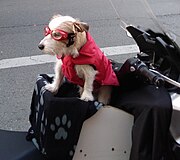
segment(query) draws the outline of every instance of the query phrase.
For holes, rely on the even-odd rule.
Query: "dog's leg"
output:
[[[47,84],[45,87],[45,88],[54,94],[56,94],[57,93],[60,86],[63,78],[63,74],[61,69],[62,63],[62,61],[61,60],[57,60],[56,64],[55,65],[55,69],[54,67],[55,74],[54,79],[52,84]]]
[[[82,86],[77,86],[79,87],[79,91],[80,97],[82,95],[84,88],[80,87]]]
[[[98,101],[101,102],[106,105],[106,103],[107,105],[110,101],[112,90],[112,86],[101,86],[99,90],[98,97]]]
[[[94,99],[92,92],[93,90],[93,83],[95,79],[95,75],[97,74],[97,71],[94,70],[92,66],[88,65],[76,65],[75,67],[77,74],[79,77],[84,79],[84,86],[83,91],[81,97],[82,100],[89,101],[93,101]]]

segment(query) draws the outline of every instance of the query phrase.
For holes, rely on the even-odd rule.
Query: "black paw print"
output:
[[[68,120],[67,115],[65,114],[61,117],[57,116],[55,119],[55,123],[50,125],[50,129],[55,132],[54,138],[57,140],[64,139],[62,140],[66,140],[68,136],[67,128],[68,130],[71,126],[71,120]]]

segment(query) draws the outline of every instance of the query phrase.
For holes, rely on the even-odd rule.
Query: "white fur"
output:
[[[61,85],[63,77],[64,77],[61,69],[62,63],[62,61],[61,60],[57,60],[54,70],[55,72],[54,80],[52,84],[48,84],[44,87],[46,87],[46,89],[55,94],[57,93],[60,85]]]
[[[64,22],[71,21],[71,22],[75,22],[77,20],[69,16],[59,16],[61,15],[57,16],[57,17],[52,19],[49,24],[49,28],[51,29],[55,29],[59,27],[58,26]]]
[[[85,44],[87,40],[85,31],[80,31],[82,32],[76,31],[80,28],[75,29],[76,26],[73,26],[73,23],[76,22],[80,23],[80,22],[73,18],[69,16],[65,16],[55,15],[48,25],[51,30],[58,29],[56,28],[61,29],[66,31],[67,32],[74,32],[76,35],[74,44],[68,47],[66,46],[67,42],[65,41],[57,41],[53,39],[50,34],[46,36],[41,40],[40,44],[45,46],[44,47],[43,52],[46,53],[53,55],[58,55],[63,56],[70,55],[74,57],[75,58],[79,55],[78,50]],[[77,75],[85,81],[83,89],[82,88],[80,92],[81,94],[81,99],[87,101],[91,100],[90,101],[94,100],[94,97],[92,93],[93,91],[93,82],[94,82],[97,71],[93,69],[93,67],[89,65],[76,65],[75,68]],[[57,59],[57,61],[55,67],[55,75],[54,80],[52,84],[48,84],[45,86],[47,90],[51,91],[52,93],[56,94],[62,82],[63,76],[63,74],[61,70],[62,62],[61,60]],[[98,100],[104,103],[105,104],[107,104],[110,98],[111,92],[111,87],[109,86],[102,86],[99,91]],[[66,21],[68,23],[65,25]],[[84,24],[86,23],[81,23]]]
[[[76,71],[78,76],[81,78],[83,78],[85,81],[83,91],[81,95],[81,99],[84,100],[89,101],[87,100],[92,100],[90,101],[94,100],[94,98],[92,94],[93,88],[93,83],[95,79],[95,75],[97,74],[97,71],[94,70],[92,66],[88,65],[76,65],[75,68]]]

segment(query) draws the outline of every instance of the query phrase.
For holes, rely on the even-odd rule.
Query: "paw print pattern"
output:
[[[55,119],[55,123],[50,125],[50,128],[54,133],[55,131],[55,135],[54,136],[55,140],[59,140],[61,139],[66,140],[68,138],[68,134],[67,130],[71,127],[71,120],[68,120],[67,115],[65,114],[61,117],[57,116]]]
[[[37,96],[39,94],[38,87],[36,82],[35,88],[34,86],[34,89]],[[36,80],[37,83],[38,82],[40,80],[42,80],[44,78],[40,75],[39,75]],[[43,81],[45,85],[49,83],[48,82],[44,80],[45,81]]]
[[[39,111],[40,107],[40,104],[38,103],[35,109],[36,109],[36,118],[35,116],[36,120],[36,124],[38,120]]]
[[[39,101],[42,107],[44,104],[44,94],[46,91],[45,86],[43,86],[40,91],[40,101]]]
[[[75,153],[76,145],[74,145],[72,150],[69,151],[69,156],[72,157],[73,157],[74,153]]]
[[[34,88],[34,89],[37,97],[38,93],[38,89],[37,82]]]
[[[38,75],[37,80],[36,78],[36,82],[37,82],[43,78],[41,75]]]
[[[40,107],[44,105],[44,94],[46,91],[45,87],[44,86],[40,89],[40,93],[39,91],[40,95],[39,93],[40,98],[36,105],[35,110],[36,108],[36,123],[37,121],[40,109]],[[38,88],[37,90],[35,86],[36,95],[37,93],[38,95]]]
[[[98,110],[104,106],[104,104],[100,102],[96,101],[95,100],[94,104],[97,110]]]
[[[44,112],[42,113],[41,122],[41,132],[44,136],[45,134],[45,129],[47,125],[47,119],[44,114]]]
[[[44,138],[46,130],[45,127],[46,129],[47,123],[47,119],[44,114],[44,111],[42,114],[40,128],[41,133],[40,140],[41,148],[41,152],[42,154],[46,154],[46,152],[44,146]]]

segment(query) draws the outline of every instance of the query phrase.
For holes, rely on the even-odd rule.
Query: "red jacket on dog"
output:
[[[69,81],[78,85],[83,86],[84,84],[84,80],[78,77],[75,70],[75,65],[79,65],[88,64],[94,66],[95,68],[98,72],[96,75],[95,80],[99,85],[109,85],[118,86],[119,84],[118,80],[112,68],[111,62],[108,59],[96,44],[93,39],[89,33],[87,33],[87,41],[85,45],[79,50],[79,56],[75,58],[74,58],[71,56],[66,56],[63,58],[62,59],[63,64],[62,67],[62,71],[64,75]]]

